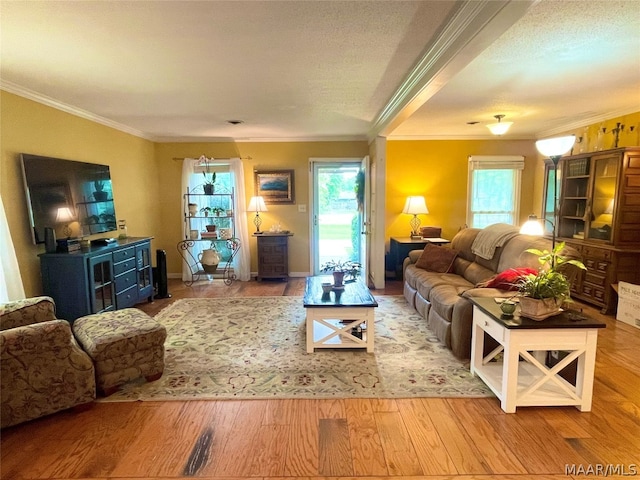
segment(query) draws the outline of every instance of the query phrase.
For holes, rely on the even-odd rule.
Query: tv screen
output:
[[[79,237],[113,231],[117,229],[116,219],[109,166],[28,154],[21,154],[21,161],[34,243],[43,243],[45,227],[49,227],[55,230],[57,238]]]

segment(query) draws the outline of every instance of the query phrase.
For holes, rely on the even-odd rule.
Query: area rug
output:
[[[457,360],[427,327],[424,319],[407,304],[403,296],[377,296],[379,306],[375,311],[375,352],[370,354],[363,349],[318,349],[313,353],[306,353],[305,331],[305,310],[302,305],[302,297],[280,297],[179,299],[154,317],[167,328],[168,336],[165,345],[165,369],[162,378],[154,382],[134,382],[102,401],[173,400],[243,398],[398,398],[421,397],[484,397],[493,395],[482,381],[470,375],[468,363]]]

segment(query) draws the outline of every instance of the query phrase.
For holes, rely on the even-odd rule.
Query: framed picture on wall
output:
[[[275,171],[255,171],[255,195],[263,197],[265,203],[278,204],[291,204],[295,202],[294,193],[294,170],[279,170]]]

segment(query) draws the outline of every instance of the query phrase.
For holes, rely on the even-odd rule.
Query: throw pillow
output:
[[[415,264],[417,268],[421,268],[429,271],[441,273],[446,273],[451,271],[455,259],[457,255],[457,251],[448,247],[438,246],[428,243],[425,247],[421,255],[418,259]]]
[[[517,268],[508,269],[494,276],[488,280],[477,285],[477,287],[486,288],[495,288],[503,290],[514,291],[518,290],[518,282],[521,277],[531,274],[537,275],[538,271],[534,269],[525,267]]]

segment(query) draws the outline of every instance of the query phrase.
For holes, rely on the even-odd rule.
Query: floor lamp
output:
[[[553,186],[553,217],[554,221],[552,222],[545,218],[542,220],[549,221],[552,227],[552,251],[555,247],[557,233],[556,228],[558,224],[559,209],[558,204],[558,166],[560,158],[566,153],[570,151],[575,142],[575,135],[558,137],[541,140],[536,141],[536,149],[543,155],[549,157],[554,166],[555,176]],[[535,215],[531,215],[528,220],[522,227],[520,233],[542,235],[544,230]]]

